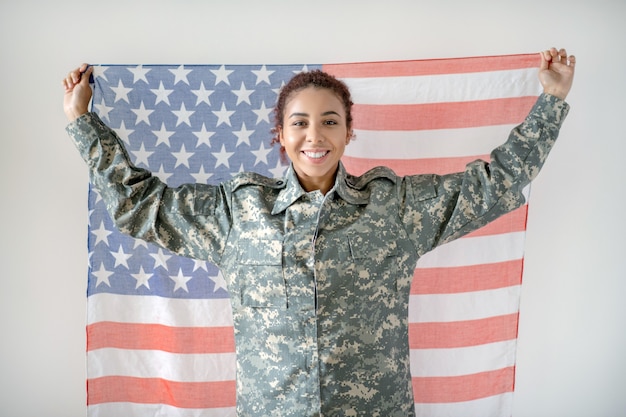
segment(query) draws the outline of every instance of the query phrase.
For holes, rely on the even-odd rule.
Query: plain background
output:
[[[396,60],[530,53],[553,46],[566,47],[579,58],[574,87],[567,101],[573,106],[554,151],[533,187],[529,217],[519,336],[514,417],[626,417],[626,285],[624,183],[623,163],[626,153],[624,92],[626,23],[626,1],[584,1],[391,1],[182,1],[0,1],[0,118],[1,124],[0,187],[0,416],[78,417],[85,414],[85,301],[87,262],[87,170],[65,133],[60,80],[79,63],[321,63]]]

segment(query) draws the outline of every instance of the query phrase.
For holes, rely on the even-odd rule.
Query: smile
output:
[[[322,158],[328,154],[330,152],[328,151],[303,151],[304,154],[308,157],[314,159],[318,159]]]

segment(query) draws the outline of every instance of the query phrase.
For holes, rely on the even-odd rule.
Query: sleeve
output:
[[[507,141],[491,152],[490,163],[479,160],[469,163],[463,172],[446,175],[421,175],[405,177],[401,185],[402,204],[401,213],[402,220],[420,256],[438,246],[467,234],[524,204],[523,189],[537,176],[556,140],[562,123],[569,110],[568,104],[554,96],[542,93],[523,122],[512,130]]]
[[[175,188],[169,187],[148,171],[134,166],[130,160],[123,143],[114,131],[105,125],[95,113],[86,113],[68,125],[66,129],[89,168],[91,182],[100,193],[117,228],[123,233],[155,244],[183,256],[210,261],[218,265],[231,225],[226,195],[221,187],[202,184],[188,184]]]

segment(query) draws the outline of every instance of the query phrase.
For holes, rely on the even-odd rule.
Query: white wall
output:
[[[98,63],[318,63],[490,55],[534,52],[552,46],[564,46],[578,57],[576,81],[569,100],[573,108],[545,168],[534,184],[529,218],[521,316],[514,417],[626,417],[626,327],[623,322],[626,317],[626,261],[623,162],[626,152],[624,128],[626,2],[616,0],[564,1],[347,1],[332,0],[286,1],[154,1],[0,1],[0,114],[2,141],[0,156],[0,416],[80,416],[85,414],[85,329],[87,172],[65,132],[60,79],[82,61]]]

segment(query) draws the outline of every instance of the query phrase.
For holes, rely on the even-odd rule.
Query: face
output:
[[[294,93],[288,100],[285,107],[283,125],[280,131],[280,142],[292,162],[301,184],[306,191],[321,190],[324,194],[333,186],[339,161],[343,154],[345,147],[349,142],[351,134],[346,124],[346,116],[344,107],[340,99],[330,90],[321,88],[308,87]]]

